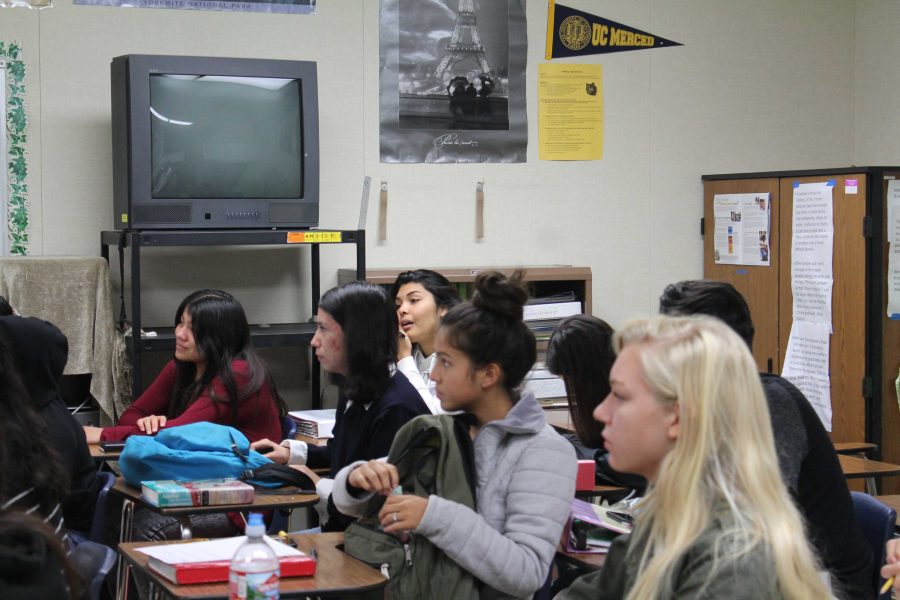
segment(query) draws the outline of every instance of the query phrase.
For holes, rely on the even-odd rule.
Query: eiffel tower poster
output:
[[[449,0],[425,3],[413,0],[418,10],[405,11],[401,0],[401,28],[409,33],[424,25],[425,36],[408,35],[401,38],[400,59],[400,127],[408,129],[435,128],[457,130],[508,129],[508,31],[506,27],[506,2],[502,0]]]
[[[525,64],[527,52],[524,0],[381,0],[380,20],[381,82],[380,88],[382,161],[393,162],[524,162],[527,145],[527,117],[525,111]],[[421,150],[409,151],[412,140]]]

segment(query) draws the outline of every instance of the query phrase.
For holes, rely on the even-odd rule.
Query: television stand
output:
[[[262,229],[258,230],[129,230],[101,232],[101,256],[108,262],[111,247],[118,247],[121,280],[120,285],[124,288],[125,248],[130,250],[131,296],[131,314],[132,332],[141,332],[141,269],[142,249],[158,247],[267,245],[276,246],[310,246],[311,299],[312,313],[316,312],[320,295],[320,246],[334,244],[356,244],[356,273],[359,280],[365,279],[365,230],[284,230]],[[282,347],[308,344],[316,330],[311,318],[308,322],[262,325],[251,325],[251,338],[255,347]],[[156,337],[143,335],[137,341],[134,334],[128,338],[128,349],[133,369],[132,399],[137,399],[144,388],[142,377],[142,356],[143,352],[175,351],[174,328],[158,328]],[[319,364],[315,354],[311,353],[310,385],[312,408],[321,408],[321,381]]]

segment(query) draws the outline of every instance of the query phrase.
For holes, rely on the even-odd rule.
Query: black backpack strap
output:
[[[240,479],[253,486],[260,494],[277,495],[283,495],[303,493],[316,494],[316,487],[310,477],[298,470],[282,465],[271,463],[257,468],[244,470],[241,474]],[[282,490],[258,484],[256,481],[279,483]],[[283,489],[286,485],[296,489]]]
[[[453,417],[454,427],[454,431],[460,451],[466,478],[472,493],[473,502],[477,502],[476,489],[477,481],[475,471],[474,446],[472,439],[469,434],[469,428],[468,415],[459,415]]]

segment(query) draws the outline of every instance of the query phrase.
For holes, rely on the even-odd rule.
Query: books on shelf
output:
[[[155,480],[142,482],[142,498],[146,503],[159,507],[204,506],[215,505],[245,504],[252,503],[255,496],[254,488],[249,484],[233,479],[211,479],[192,481]]]
[[[524,389],[531,392],[539,400],[551,398],[566,398],[566,389],[563,379],[544,370],[533,370],[526,375],[524,382]]]
[[[523,308],[523,318],[526,322],[546,320],[557,320],[570,316],[581,314],[582,310],[580,301],[557,302],[543,302],[545,299],[535,299],[536,303],[532,304],[526,304]]]
[[[197,542],[190,542],[142,547],[137,550],[149,555],[148,567],[169,581],[178,584],[210,583],[228,581],[230,561],[238,549],[246,540],[245,536]],[[281,578],[314,575],[316,571],[316,559],[288,545],[265,537],[265,541],[279,557]]]
[[[332,430],[336,421],[336,409],[320,409],[318,410],[291,411],[287,415],[297,423],[297,433],[306,436],[316,438],[328,438],[332,437]]]

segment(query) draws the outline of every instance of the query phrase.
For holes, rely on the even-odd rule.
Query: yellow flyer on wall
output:
[[[598,64],[560,64],[547,63],[538,65],[538,98],[539,156],[540,160],[602,160],[603,133],[602,67]]]

